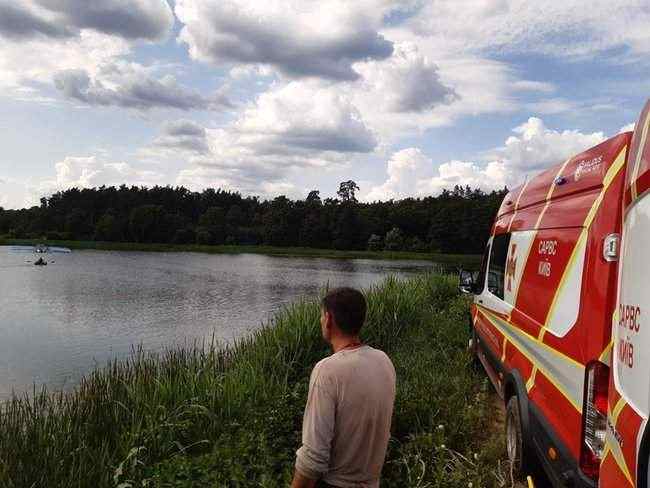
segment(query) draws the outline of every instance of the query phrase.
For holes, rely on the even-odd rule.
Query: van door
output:
[[[609,395],[608,408],[608,426],[606,440],[606,452],[610,455],[604,458],[601,467],[601,486],[615,486],[622,479],[641,488],[648,488],[648,461],[650,454],[649,430],[647,424],[650,407],[650,186],[650,100],[646,105],[636,126],[628,154],[625,187],[623,225],[621,241],[617,304],[613,319],[612,372],[614,387]]]
[[[620,291],[614,330],[615,344],[614,367],[616,386],[629,405],[647,417],[650,405],[650,329],[650,246],[650,194],[640,199],[627,211],[623,228],[622,259],[620,270]]]
[[[604,459],[601,468],[602,486],[614,485],[608,479],[619,483],[621,478],[632,481],[638,476],[647,479],[648,460],[650,449],[641,446],[650,407],[650,255],[650,195],[646,194],[637,200],[627,209],[624,218],[619,275],[619,290],[617,306],[613,319],[613,366],[612,371],[615,391],[610,393],[606,447],[612,460]],[[641,476],[637,471],[645,466],[645,473]],[[644,488],[648,486],[644,481]]]
[[[500,368],[498,360],[501,356],[501,350],[503,342],[503,334],[485,317],[485,311],[505,317],[510,313],[512,307],[504,301],[506,265],[510,238],[510,233],[493,236],[488,243],[489,255],[487,261],[487,268],[483,277],[484,285],[474,300],[477,310],[474,320],[474,324],[482,349],[489,353],[491,367],[486,369],[496,388],[500,391],[500,383],[495,373],[495,368]]]

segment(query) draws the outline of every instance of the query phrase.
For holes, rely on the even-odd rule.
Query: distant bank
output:
[[[221,245],[173,244],[130,243],[116,242],[86,241],[19,239],[0,239],[0,245],[33,245],[44,242],[52,246],[60,246],[72,249],[88,249],[118,251],[178,252],[194,252],[216,254],[237,254],[250,253],[276,256],[299,257],[310,257],[352,259],[412,260],[423,260],[452,265],[479,266],[481,255],[446,254],[399,251],[372,251],[321,249],[298,247],[280,247],[260,245]]]

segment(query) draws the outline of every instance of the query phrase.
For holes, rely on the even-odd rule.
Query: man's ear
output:
[[[327,330],[331,330],[332,329],[334,325],[334,320],[333,315],[330,311],[325,311],[325,326]]]

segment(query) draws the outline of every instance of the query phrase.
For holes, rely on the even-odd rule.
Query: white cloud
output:
[[[14,2],[4,1],[0,1],[0,36],[10,39],[17,40],[22,40],[34,37],[48,37],[59,38],[72,36],[73,34],[66,26],[58,24],[54,19],[50,19],[41,16],[25,5],[18,5]]]
[[[550,98],[527,104],[526,107],[531,111],[538,114],[549,115],[563,113],[578,109],[579,107],[576,102],[563,98]]]
[[[593,111],[600,112],[611,112],[616,111],[620,108],[617,104],[613,103],[595,103],[589,108]]]
[[[50,38],[72,37],[78,35],[80,29],[90,29],[110,35],[115,35],[128,39],[160,40],[165,38],[173,25],[174,17],[166,0],[23,0],[19,3],[7,0],[0,0],[0,35],[13,39],[27,39],[35,37]]]
[[[646,54],[650,52],[650,34],[647,27],[650,22],[650,8],[646,0],[593,1],[586,6],[583,0],[566,0],[559,2],[527,2],[512,0],[442,0],[434,2],[426,2],[417,14],[406,21],[406,26],[422,36],[429,37],[456,52],[525,53],[539,53],[556,57],[576,57],[589,56],[620,48],[628,48],[632,54]],[[626,55],[619,52],[615,55],[620,59]]]
[[[86,157],[67,157],[55,165],[56,176],[52,179],[43,180],[35,185],[30,185],[34,200],[58,191],[74,187],[81,188],[90,188],[104,185],[109,186],[113,185],[118,186],[122,184],[141,186],[151,186],[162,183],[163,175],[153,171],[138,169],[125,162],[108,162],[94,156]]]
[[[7,209],[24,208],[32,205],[35,203],[32,198],[26,199],[27,192],[26,187],[23,183],[19,182],[12,178],[3,176],[0,180],[0,207]]]
[[[554,84],[547,82],[538,81],[530,80],[518,80],[513,83],[512,86],[513,89],[519,91],[524,91],[546,93],[552,93],[556,91],[556,88]]]
[[[39,4],[64,17],[66,22],[78,28],[93,29],[97,31],[120,36],[127,39],[163,40],[172,28],[174,21],[174,17],[167,0],[36,0]]]
[[[332,88],[347,93],[359,109],[369,127],[380,136],[380,143],[391,143],[404,136],[412,136],[430,128],[452,125],[463,116],[476,116],[488,113],[505,113],[515,111],[520,105],[512,95],[512,84],[518,80],[510,67],[502,62],[461,55],[450,55],[438,52],[429,45],[425,39],[415,38],[402,32],[390,32],[395,36],[396,50],[392,57],[383,61],[356,64],[354,68],[363,74],[363,79],[343,87],[338,85]],[[406,111],[410,108],[418,110]]]
[[[634,122],[632,122],[625,125],[620,128],[619,133],[621,133],[630,131],[634,131],[636,123]]]
[[[0,0],[0,85],[4,96],[23,100],[27,98],[19,90],[50,87],[55,73],[70,70],[83,70],[93,81],[101,69],[129,53],[135,41],[140,40],[156,41],[165,38],[173,25],[174,19],[168,3],[164,0],[27,0],[20,2]],[[42,100],[42,96],[35,92],[33,100]]]
[[[359,89],[369,97],[374,99],[375,103],[383,105],[384,110],[390,112],[421,112],[431,110],[438,105],[451,103],[457,96],[453,90],[441,82],[438,67],[427,57],[423,55],[413,43],[403,42],[395,45],[394,55],[383,61],[373,61],[358,64],[356,68],[363,76],[364,80]]]
[[[439,194],[444,188],[451,189],[456,185],[475,187],[488,191],[508,186],[512,187],[521,183],[526,174],[531,176],[552,165],[561,163],[567,158],[602,142],[605,138],[602,132],[585,134],[575,130],[558,131],[547,128],[541,119],[532,117],[527,122],[513,129],[515,135],[508,138],[504,145],[487,152],[479,162],[472,162],[452,160],[441,164],[435,169],[434,162],[417,148],[409,148],[394,153],[387,164],[387,178],[383,183],[372,188],[362,198],[368,201],[394,199],[410,196],[422,196]]]
[[[295,196],[298,190],[287,182],[288,177],[296,172],[319,168],[323,170],[348,163],[358,155],[370,153],[376,148],[377,141],[373,133],[366,125],[359,111],[347,96],[317,82],[294,82],[278,85],[259,96],[255,102],[248,105],[233,122],[220,129],[205,128],[205,137],[193,134],[191,145],[206,143],[208,151],[196,152],[190,159],[190,166],[180,172],[176,180],[177,184],[197,188],[211,186],[240,190],[244,193],[266,195],[275,190]],[[167,157],[187,160],[187,147],[179,147],[186,141],[177,135],[164,134],[157,142],[169,142],[164,149]]]
[[[0,87],[13,91],[31,83],[37,83],[50,85],[54,74],[62,70],[85,69],[91,76],[95,76],[101,66],[129,52],[129,44],[122,39],[90,31],[82,31],[79,37],[62,40],[55,40],[33,39],[26,41],[5,41],[0,46]]]
[[[222,110],[234,107],[222,89],[210,96],[205,96],[178,83],[173,75],[168,74],[159,78],[153,77],[148,69],[136,63],[127,63],[120,60],[98,66],[96,75],[92,78],[88,72],[82,69],[67,70],[56,73],[54,77],[55,86],[67,99],[94,106],[116,106],[141,110],[148,110],[154,108],[167,108],[183,110]]]
[[[387,165],[387,180],[382,184],[374,187],[366,194],[361,197],[365,200],[370,201],[396,199],[412,196],[438,195],[443,189],[452,189],[455,185],[477,187],[487,190],[499,189],[505,186],[506,177],[504,163],[495,161],[483,166],[474,163],[453,160],[439,165],[436,169],[432,160],[421,152],[420,148],[407,148],[393,154]]]
[[[358,0],[354,2],[343,0],[268,0],[261,2],[251,2],[247,0],[176,0],[175,12],[178,18],[184,25],[178,39],[187,44],[192,58],[217,64],[261,64],[271,66],[286,75],[293,77],[311,76],[336,80],[353,80],[359,76],[351,67],[354,62],[370,59],[382,59],[391,55],[392,45],[378,32],[384,15],[391,9],[390,2],[383,0]]]
[[[421,181],[432,177],[434,173],[434,166],[432,161],[417,148],[407,148],[393,154],[387,165],[387,179],[383,184],[373,187],[365,196],[362,192],[362,199],[368,201],[396,199],[400,198],[406,195],[411,195],[417,192],[417,188]]]
[[[604,141],[605,137],[603,132],[583,133],[577,130],[566,130],[560,131],[547,128],[542,119],[531,117],[523,124],[513,129],[515,135],[507,138],[504,145],[489,152],[489,158],[504,162],[509,174],[508,184],[517,183],[524,174],[534,174],[554,164],[559,164],[567,158],[583,151]]]
[[[317,83],[292,82],[286,85],[272,89],[259,96],[255,104],[246,109],[233,128],[245,140],[254,141],[258,147],[265,147],[268,152],[278,151],[283,154],[289,147],[298,150],[344,152],[371,152],[377,143],[373,134],[366,126],[361,113],[347,96]]]
[[[196,165],[180,171],[175,183],[196,191],[200,191],[206,188],[220,188],[225,190],[236,191],[245,195],[258,196],[264,198],[271,199],[279,195],[284,195],[291,198],[304,198],[306,192],[288,180],[289,176],[285,170],[281,173],[270,172],[264,175],[247,172],[246,168],[228,167],[223,167],[212,165],[204,166]]]
[[[207,155],[210,151],[207,138],[207,132],[205,128],[193,121],[180,119],[182,120],[167,122],[163,128],[162,134],[155,139],[150,145],[140,150],[139,154],[146,158],[154,159],[178,156],[182,154],[199,155]]]

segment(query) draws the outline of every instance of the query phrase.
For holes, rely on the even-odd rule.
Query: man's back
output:
[[[318,363],[312,373],[303,427],[303,445],[298,452],[297,469],[309,475],[322,475],[322,479],[329,484],[344,488],[377,486],[388,444],[395,392],[395,370],[388,356],[383,352],[368,346],[362,346],[355,349],[343,349]]]

